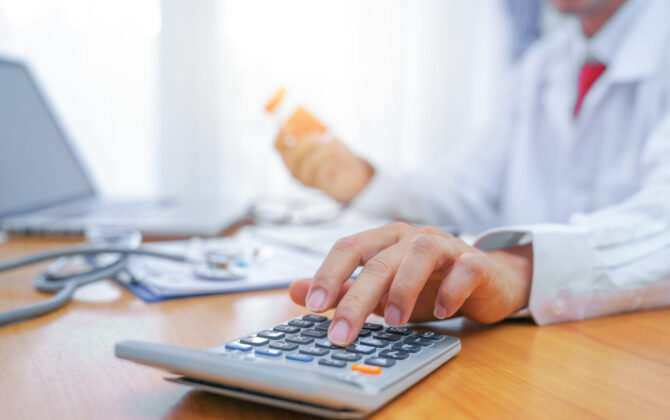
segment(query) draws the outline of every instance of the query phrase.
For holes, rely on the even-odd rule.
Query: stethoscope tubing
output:
[[[45,252],[0,263],[0,272],[6,271],[40,262],[68,256],[110,254],[120,254],[120,258],[104,266],[94,268],[90,271],[69,276],[53,276],[46,272],[40,273],[34,280],[34,285],[38,290],[48,292],[57,292],[54,296],[42,301],[23,307],[0,312],[0,326],[36,317],[58,309],[67,303],[72,297],[76,289],[83,285],[114,276],[126,268],[128,255],[142,255],[182,262],[196,262],[186,255],[174,254],[139,248],[103,246],[103,247],[89,246],[59,249]]]
[[[58,249],[24,257],[2,263],[0,263],[0,272],[40,262],[68,256],[85,255],[95,255],[107,253],[127,255],[131,254],[138,255],[150,256],[182,262],[190,262],[193,260],[187,256],[179,254],[173,254],[141,248],[115,247],[106,247],[81,247]]]

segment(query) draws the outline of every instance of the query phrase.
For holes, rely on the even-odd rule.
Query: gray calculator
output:
[[[118,357],[166,370],[179,376],[165,379],[215,393],[330,418],[360,418],[369,415],[440,366],[460,351],[461,345],[458,338],[429,331],[419,331],[409,328],[390,327],[375,323],[365,323],[355,343],[345,348],[332,345],[326,337],[331,320],[323,316],[310,314],[206,350],[197,350],[154,343],[134,341],[124,341],[116,344],[115,352]]]

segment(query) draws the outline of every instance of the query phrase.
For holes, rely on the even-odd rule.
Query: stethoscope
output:
[[[19,308],[0,312],[0,326],[36,317],[58,309],[71,300],[76,289],[87,284],[114,277],[126,270],[130,256],[135,255],[169,260],[193,265],[193,274],[200,278],[211,280],[229,280],[243,278],[246,274],[243,268],[227,264],[230,258],[214,253],[206,253],[200,258],[184,254],[168,253],[140,247],[141,237],[138,233],[133,233],[133,240],[122,245],[86,245],[49,251],[6,262],[0,263],[0,272],[6,271],[40,262],[68,257],[84,257],[92,268],[72,274],[59,274],[58,269],[48,269],[35,277],[33,283],[37,290],[56,294],[45,300]]]

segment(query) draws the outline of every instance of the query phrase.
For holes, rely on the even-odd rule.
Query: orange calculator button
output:
[[[356,371],[357,371],[368,374],[380,374],[382,370],[382,368],[378,366],[374,366],[365,364],[361,364],[357,363],[352,365],[351,370]]]

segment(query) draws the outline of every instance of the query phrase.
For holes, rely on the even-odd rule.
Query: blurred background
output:
[[[81,0],[0,0],[0,55],[29,62],[103,193],[118,196],[213,194],[245,200],[263,193],[286,193],[296,188],[272,147],[278,123],[263,112],[263,105],[278,87],[286,86],[291,96],[314,112],[337,136],[371,161],[406,169],[427,166],[462,142],[493,110],[487,106],[516,57],[551,22],[551,12],[540,11],[540,2],[525,0],[442,1],[360,0],[243,0],[123,0],[96,2]]]

